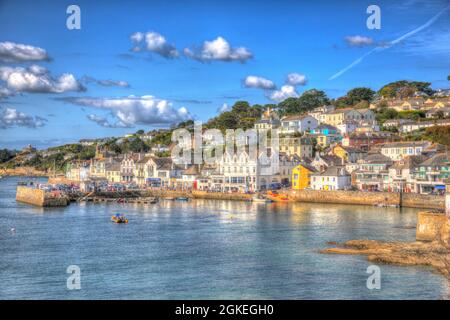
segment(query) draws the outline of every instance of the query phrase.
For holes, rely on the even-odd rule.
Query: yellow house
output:
[[[332,149],[333,154],[338,157],[342,159],[345,162],[349,162],[354,163],[358,160],[362,159],[363,158],[368,154],[358,148],[346,146],[343,146],[339,144]]]
[[[307,188],[309,188],[311,185],[310,175],[317,172],[317,170],[313,167],[309,165],[303,164],[301,164],[292,169],[292,189],[295,190],[301,190]]]

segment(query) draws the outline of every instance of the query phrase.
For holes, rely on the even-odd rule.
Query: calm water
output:
[[[404,267],[381,265],[382,279],[382,290],[369,291],[366,287],[368,261],[362,256],[328,255],[317,254],[317,250],[326,247],[326,242],[354,239],[414,240],[415,229],[406,228],[415,225],[417,210],[312,204],[256,204],[241,202],[195,200],[188,203],[163,201],[155,205],[91,204],[72,204],[66,208],[44,209],[16,203],[14,196],[17,178],[0,179],[0,299],[281,299],[440,299],[448,297],[448,285],[445,279],[428,268]],[[69,265],[78,265],[81,269],[81,290],[68,290],[66,286],[67,275],[66,270]],[[117,225],[110,222],[110,216],[115,213],[125,213],[131,222],[127,225]],[[9,231],[14,226],[16,233]]]

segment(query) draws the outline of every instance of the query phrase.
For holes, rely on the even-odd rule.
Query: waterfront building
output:
[[[109,158],[109,160],[105,162],[105,176],[109,183],[119,183],[122,181],[121,170],[121,163],[115,159],[111,158]]]
[[[300,133],[308,132],[318,126],[318,120],[312,116],[307,114],[305,115],[295,115],[287,116],[281,119],[281,133],[287,134]]]
[[[430,158],[427,159],[415,167],[412,173],[412,179],[414,179],[415,185],[414,192],[424,194],[445,194],[445,180],[450,178],[450,158],[448,153],[439,153]]]
[[[311,174],[311,185],[312,189],[317,190],[341,190],[348,189],[351,185],[351,176],[346,170],[344,166],[334,166],[327,168],[324,172]]]
[[[306,163],[302,163],[292,169],[292,179],[291,188],[295,190],[299,190],[311,188],[311,174],[316,173],[317,173],[317,170],[311,165]]]
[[[90,162],[87,160],[72,160],[67,164],[66,169],[65,177],[69,180],[78,182],[85,181],[89,179],[90,171]]]
[[[134,177],[135,163],[145,156],[144,155],[139,153],[129,153],[131,154],[126,154],[123,158],[120,165],[122,167],[120,168],[121,174],[121,181],[126,182],[132,182],[134,179],[135,181]]]
[[[416,186],[415,182],[413,178],[413,173],[415,169],[418,165],[426,160],[426,157],[423,155],[414,155],[410,156],[406,156],[397,161],[388,169],[389,173],[389,181],[388,192],[416,192]]]
[[[356,168],[352,173],[352,185],[359,190],[368,191],[388,191],[390,181],[389,176],[389,167],[394,163],[391,159],[381,154],[377,153],[375,154],[371,154],[363,159],[357,161]]]

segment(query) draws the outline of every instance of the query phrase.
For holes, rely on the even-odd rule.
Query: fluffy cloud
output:
[[[192,118],[187,109],[183,107],[175,109],[170,102],[166,100],[158,99],[153,96],[131,96],[119,98],[101,98],[79,97],[69,97],[58,99],[77,105],[107,110],[111,112],[117,119],[117,124],[125,126],[132,126],[136,124],[152,125],[163,124],[176,123],[187,120]],[[90,120],[95,121],[92,116]],[[97,118],[98,121],[102,120]]]
[[[0,87],[0,100],[7,98],[11,96],[14,96],[14,92],[8,89],[9,88]]]
[[[290,85],[284,85],[278,90],[273,91],[268,95],[269,99],[276,101],[282,101],[290,97],[298,97],[298,93],[296,91],[294,86]]]
[[[128,125],[120,121],[117,121],[114,123],[109,122],[105,117],[102,117],[94,114],[90,114],[86,116],[88,117],[87,118],[92,121],[103,127],[108,128],[128,128],[133,126],[129,125]]]
[[[132,50],[136,52],[147,50],[158,54],[165,58],[175,58],[179,56],[178,52],[174,45],[168,43],[165,37],[160,34],[156,32],[151,31],[146,33],[138,32],[134,33],[130,36],[130,40],[134,43],[135,46]]]
[[[37,116],[33,117],[26,114],[15,109],[10,108],[6,108],[0,115],[0,129],[5,129],[10,128],[16,126],[21,127],[34,128],[41,127],[45,125],[47,121],[47,119]]]
[[[253,57],[252,53],[248,49],[244,47],[239,47],[233,48],[223,37],[218,37],[214,40],[210,41],[205,41],[201,47],[192,50],[188,48],[185,48],[184,51],[185,56],[201,61],[223,61],[227,62],[236,61],[245,62]]]
[[[291,73],[287,75],[286,79],[286,83],[292,86],[296,86],[300,85],[302,86],[307,84],[307,78],[305,75],[296,73]]]
[[[112,86],[121,87],[129,87],[129,83],[125,81],[119,80],[114,80],[108,79],[104,80],[96,79],[92,77],[88,76],[84,76],[82,79],[83,82],[88,83],[95,83],[102,86],[109,87],[114,87]]]
[[[354,36],[349,36],[345,37],[345,40],[348,45],[356,47],[370,46],[374,44],[374,40],[370,37],[356,35]]]
[[[254,76],[247,76],[244,80],[244,86],[247,88],[258,88],[268,90],[275,89],[276,87],[275,83],[270,80],[266,79],[262,77]]]
[[[27,68],[19,67],[0,67],[0,80],[4,81],[8,89],[20,92],[43,93],[60,93],[70,91],[84,91],[85,89],[75,78],[72,74],[65,73],[57,78],[52,77],[48,70],[42,66],[33,65]]]
[[[10,42],[0,42],[0,61],[7,62],[15,62],[38,61],[49,61],[50,59],[45,49],[40,48],[29,45],[21,44]]]

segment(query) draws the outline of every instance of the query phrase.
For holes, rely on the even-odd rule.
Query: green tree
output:
[[[372,102],[370,101],[372,101],[375,94],[375,93],[376,92],[369,88],[365,87],[357,87],[347,92],[347,96],[351,104],[354,105],[362,101]]]

